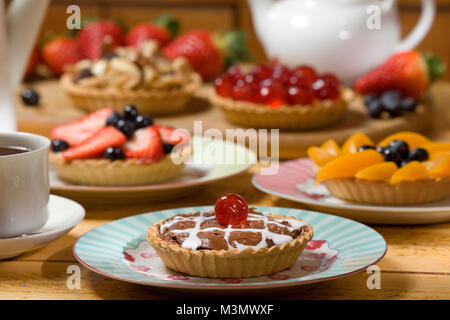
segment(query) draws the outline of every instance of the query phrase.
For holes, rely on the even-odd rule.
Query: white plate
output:
[[[46,224],[38,231],[32,234],[15,237],[14,238],[0,239],[0,260],[14,257],[24,253],[38,248],[62,236],[70,231],[75,226],[82,221],[85,215],[85,210],[81,205],[69,199],[54,195],[50,195],[48,207],[49,207],[49,218]]]
[[[344,201],[331,196],[325,188],[315,187],[315,179],[316,175],[312,167],[312,161],[308,158],[303,158],[281,163],[277,174],[273,175],[266,175],[256,174],[252,180],[254,186],[264,192],[278,196],[283,198],[301,203],[312,209],[335,214],[366,223],[391,224],[425,224],[446,222],[450,221],[450,198],[443,201],[417,205],[403,206],[386,206],[366,205]]]
[[[186,165],[179,176],[171,180],[158,184],[138,186],[122,186],[118,187],[73,185],[60,180],[52,167],[50,171],[50,183],[52,193],[68,197],[84,203],[91,203],[122,204],[168,200],[190,195],[199,191],[207,185],[239,174],[244,172],[256,162],[256,154],[244,146],[229,141],[196,136],[192,137],[193,154],[191,163]],[[227,162],[222,164],[222,157],[226,157]]]

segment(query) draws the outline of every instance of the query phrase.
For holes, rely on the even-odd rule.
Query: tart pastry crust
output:
[[[227,250],[193,250],[185,248],[177,244],[164,240],[160,234],[160,226],[167,221],[163,220],[148,228],[147,239],[162,260],[166,266],[178,272],[182,272],[194,276],[213,278],[243,278],[260,276],[281,271],[291,266],[298,258],[304,249],[306,245],[313,237],[313,230],[311,226],[304,224],[302,233],[291,241],[269,247],[264,247],[256,249],[250,247],[243,249],[232,248]],[[297,221],[304,222],[302,220],[291,217],[280,215],[266,215],[275,219],[293,219]]]
[[[418,204],[442,200],[446,198],[450,195],[450,178],[445,178],[437,180],[433,179],[413,181],[404,181],[397,184],[391,184],[385,181],[366,181],[353,178],[334,179],[324,180],[323,183],[332,195],[338,198],[348,201],[363,203],[383,205],[395,205]]]
[[[60,83],[64,90],[78,107],[90,112],[107,107],[111,107],[120,112],[124,106],[130,104],[139,106],[140,112],[144,114],[157,115],[163,115],[172,114],[177,112],[184,108],[191,98],[193,94],[200,86],[202,82],[200,75],[196,73],[190,74],[190,81],[185,85],[180,88],[141,89],[133,90],[129,90],[113,88],[103,88],[87,87],[78,85],[74,82],[69,72],[61,77]]]
[[[69,162],[64,161],[61,153],[56,153],[50,152],[49,160],[60,178],[68,182],[82,185],[105,186],[148,185],[168,180],[177,176],[183,168],[184,163],[177,164],[172,161],[171,154],[167,154],[162,161],[154,163],[147,163],[134,159],[117,160],[113,161],[102,159],[87,159],[73,160]]]
[[[251,127],[260,128],[277,128],[285,130],[306,130],[319,128],[328,126],[340,120],[347,109],[348,103],[353,97],[353,92],[349,89],[342,89],[340,97],[336,101],[330,100],[316,101],[315,105],[306,105],[282,106],[278,108],[273,108],[251,102],[235,100],[219,96],[215,91],[212,92],[210,98],[211,103],[221,109],[225,116],[230,122]]]

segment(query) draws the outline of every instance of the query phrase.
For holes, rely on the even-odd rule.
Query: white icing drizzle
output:
[[[224,229],[217,227],[211,227],[200,229],[201,224],[207,220],[214,219],[214,216],[205,216],[202,214],[187,217],[179,216],[174,217],[173,219],[162,224],[160,227],[162,233],[175,223],[186,221],[194,222],[194,227],[191,228],[170,230],[170,232],[175,234],[188,233],[188,236],[181,245],[183,248],[195,250],[202,244],[202,240],[198,236],[198,232],[208,232],[219,231],[224,232],[224,239],[229,249],[234,247],[240,250],[248,248],[258,249],[260,248],[267,247],[266,240],[268,239],[272,240],[275,245],[280,245],[293,240],[292,236],[271,232],[268,227],[270,225],[276,225],[283,228],[287,228],[291,232],[307,224],[295,219],[281,219],[269,220],[269,213],[265,212],[261,215],[258,215],[250,213],[248,215],[247,221],[253,221],[262,220],[264,223],[264,228],[260,229],[251,228],[233,229],[231,225]],[[232,246],[229,241],[229,237],[232,231],[259,233],[261,234],[261,241],[257,244],[253,246],[240,243],[234,241]],[[282,224],[287,222],[288,225]]]

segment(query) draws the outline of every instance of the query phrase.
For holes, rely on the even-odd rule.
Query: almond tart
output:
[[[333,140],[329,140],[319,147],[312,147],[308,149],[308,154],[315,163],[320,168],[317,175],[317,183],[323,183],[332,195],[343,200],[362,203],[382,205],[403,205],[424,203],[442,200],[450,196],[450,143],[440,142],[432,142],[422,135],[412,132],[399,132],[388,137],[376,145],[364,134],[358,133],[350,137],[340,148]]]
[[[52,145],[49,160],[60,179],[71,183],[83,185],[107,186],[146,185],[165,181],[178,176],[184,165],[184,158],[190,150],[188,133],[169,127],[153,124],[151,117],[139,115],[136,108],[132,106],[126,106],[124,115],[120,115],[111,108],[101,109],[82,118],[56,127],[51,131]],[[136,117],[134,121],[130,119],[132,115]]]
[[[202,82],[200,75],[192,70],[188,61],[181,56],[170,62],[161,52],[157,42],[152,41],[142,43],[138,48],[130,47],[118,47],[114,53],[96,60],[83,60],[74,65],[69,71],[62,76],[60,81],[62,87],[66,93],[73,101],[75,105],[87,111],[92,111],[107,107],[111,107],[118,111],[126,104],[138,105],[142,114],[159,115],[174,114],[185,107],[195,91],[199,88]]]
[[[290,70],[280,65],[271,66],[259,65],[252,67],[242,68],[238,70],[233,69],[215,80],[215,88],[210,96],[210,102],[221,109],[228,121],[241,125],[258,128],[277,128],[285,130],[305,130],[325,127],[337,122],[341,119],[347,108],[349,102],[353,97],[353,93],[350,89],[342,87],[339,80],[334,76],[330,74],[318,76],[312,68],[305,66]]]
[[[313,236],[313,228],[301,220],[281,215],[272,215],[268,213],[259,213],[250,207],[247,219],[241,223],[225,226],[219,223],[214,212],[197,212],[186,214],[179,214],[148,227],[147,239],[167,267],[176,271],[195,276],[213,278],[241,278],[261,276],[281,271],[293,265]]]

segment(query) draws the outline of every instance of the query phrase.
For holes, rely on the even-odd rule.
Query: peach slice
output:
[[[447,154],[443,153],[439,153],[434,156],[435,157],[430,158],[430,160],[422,162],[422,163],[426,168],[429,171],[431,171],[435,169],[448,157],[450,157],[450,153]]]
[[[313,146],[308,148],[307,153],[307,154],[315,163],[316,164],[320,166],[324,166],[327,163],[332,160],[336,157],[328,152],[328,151],[321,148],[319,147]]]
[[[429,171],[429,175],[435,178],[439,178],[448,177],[450,176],[450,156],[446,156],[448,157],[443,157],[442,161],[433,169]]]
[[[428,178],[428,172],[424,165],[417,161],[412,161],[396,171],[392,176],[390,180],[390,184],[395,184],[399,183],[403,181],[411,181],[424,180]]]
[[[320,148],[327,151],[329,153],[334,156],[335,156],[339,155],[340,151],[340,149],[338,145],[334,139],[329,139],[322,144]]]
[[[389,161],[390,162],[384,162],[367,167],[357,172],[355,176],[358,180],[359,179],[370,181],[389,181],[391,177],[398,169],[397,165],[393,162]]]
[[[450,156],[450,151],[438,151],[440,152],[436,152],[429,155],[430,160],[433,160],[437,158],[441,158],[443,157]]]
[[[364,145],[369,145],[374,146],[374,144],[370,138],[366,135],[362,133],[356,133],[347,139],[344,143],[341,150],[343,154],[351,154],[356,153],[358,152],[358,148]]]
[[[445,152],[450,152],[450,143],[442,142],[432,142],[419,146],[422,148],[428,151],[430,157],[435,154]]]
[[[345,178],[354,177],[357,172],[367,167],[380,163],[384,162],[384,159],[382,155],[374,150],[367,150],[360,152],[341,156],[327,163],[319,172],[317,176],[317,184],[326,179]]]
[[[389,136],[376,145],[379,147],[383,147],[388,145],[391,141],[396,140],[401,140],[406,142],[411,150],[417,148],[422,145],[430,143],[431,141],[427,138],[419,133],[404,131],[405,132],[400,132]]]

